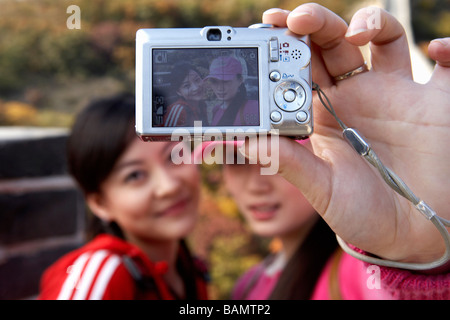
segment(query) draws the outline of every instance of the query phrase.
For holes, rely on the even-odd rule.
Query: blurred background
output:
[[[63,253],[83,243],[85,226],[84,205],[81,197],[66,174],[64,152],[65,136],[75,114],[91,100],[125,90],[134,91],[135,32],[140,28],[183,28],[222,25],[245,27],[261,21],[262,13],[269,8],[278,7],[291,10],[307,1],[293,0],[81,0],[60,1],[49,0],[0,0],[0,299],[32,299],[36,296],[40,274],[45,267]],[[212,283],[211,287],[212,297],[216,299],[227,298],[235,280],[247,268],[257,262],[270,250],[277,250],[277,242],[253,237],[244,225],[237,209],[220,185],[221,177],[217,167],[202,167],[204,192],[198,231],[189,239],[196,252],[210,264]],[[325,0],[317,2],[340,14],[347,22],[358,8],[372,4],[384,7],[398,17],[407,29],[412,51],[416,81],[426,82],[434,65],[425,57],[428,41],[436,38],[450,36],[450,0],[383,0],[373,1],[351,0]],[[66,10],[72,5],[80,7],[80,28],[69,29],[69,20],[74,12]]]

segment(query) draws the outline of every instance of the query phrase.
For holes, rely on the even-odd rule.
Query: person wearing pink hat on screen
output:
[[[213,108],[213,114],[211,124],[213,126],[254,126],[259,125],[259,110],[258,101],[254,100],[248,100],[246,88],[244,83],[242,63],[232,56],[221,56],[212,61],[210,67],[210,74],[206,79],[220,103]]]

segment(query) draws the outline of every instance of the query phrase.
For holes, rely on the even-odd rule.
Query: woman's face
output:
[[[229,101],[233,99],[237,93],[239,88],[243,81],[240,76],[236,75],[233,79],[229,80],[222,80],[215,78],[210,78],[209,81],[211,88],[214,92],[216,96],[219,100],[225,101]]]
[[[203,100],[205,97],[205,90],[203,80],[197,72],[191,69],[188,74],[183,81],[177,91],[177,94],[182,97],[187,101],[195,101],[197,102]]]
[[[260,175],[261,166],[254,164],[224,164],[223,173],[226,187],[235,200],[239,208],[252,230],[257,234],[265,237],[286,236],[302,227],[316,212],[297,188],[282,177],[278,175]]]
[[[146,143],[136,138],[118,160],[112,172],[102,185],[100,194],[91,197],[95,203],[93,210],[101,218],[111,221],[115,221],[121,228],[127,240],[131,241],[135,239],[150,241],[163,241],[179,239],[186,236],[193,228],[196,221],[199,196],[199,175],[198,168],[194,165],[185,164],[175,165],[171,159],[171,150],[177,144],[170,142],[158,142]]]

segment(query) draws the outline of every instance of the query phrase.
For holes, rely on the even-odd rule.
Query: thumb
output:
[[[429,46],[428,51],[430,58],[436,61],[436,66],[432,76],[431,80],[435,85],[440,86],[446,90],[448,89],[450,82],[450,36],[449,38],[437,39],[432,41]]]
[[[450,67],[450,37],[447,38],[437,39],[436,39],[430,42],[428,49],[428,52],[431,59],[435,60],[437,64],[443,67]]]

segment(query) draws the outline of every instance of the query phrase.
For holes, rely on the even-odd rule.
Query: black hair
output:
[[[176,92],[180,87],[182,83],[191,70],[195,71],[196,72],[200,75],[200,73],[194,65],[185,62],[182,62],[175,64],[172,68],[170,76],[170,79],[172,91]]]
[[[184,98],[177,93],[181,86],[183,82],[189,74],[191,70],[195,72],[202,78],[201,72],[197,67],[192,64],[185,62],[179,62],[174,65],[171,70],[170,79],[170,90],[166,96],[169,97],[169,103],[175,103],[178,99],[182,98],[184,101]],[[205,101],[200,101],[198,107],[198,113],[199,119],[196,118],[192,120],[197,120],[204,121],[207,119],[206,112],[207,106]]]
[[[285,266],[275,287],[272,291],[269,299],[274,300],[310,300],[319,277],[326,263],[338,247],[337,241],[334,233],[329,226],[325,223],[323,219],[319,217],[306,238],[299,246],[294,254]]]
[[[109,175],[118,159],[136,135],[134,130],[135,118],[135,96],[126,92],[115,96],[96,100],[92,102],[80,112],[75,121],[67,142],[67,148],[68,170],[75,180],[85,195],[101,191],[100,186]],[[90,226],[91,237],[101,232],[110,232],[123,238],[121,230],[115,223],[107,224],[102,223],[100,219],[92,215]]]
[[[283,269],[279,278],[268,299],[271,300],[307,300],[311,299],[314,289],[321,274],[329,258],[338,250],[338,246],[334,232],[329,227],[321,218],[318,218],[304,241],[300,243],[296,250]],[[248,294],[253,288],[264,269],[260,268],[251,278],[240,293],[235,292],[234,298],[241,300],[247,299]],[[270,255],[262,261],[263,267],[271,264],[275,258],[275,255]]]
[[[111,172],[117,160],[135,135],[134,131],[135,115],[135,109],[134,96],[127,94],[121,94],[114,97],[96,100],[89,104],[77,117],[68,140],[67,148],[68,156],[68,168],[70,173],[74,177],[85,194],[95,192],[99,192],[101,184]]]

